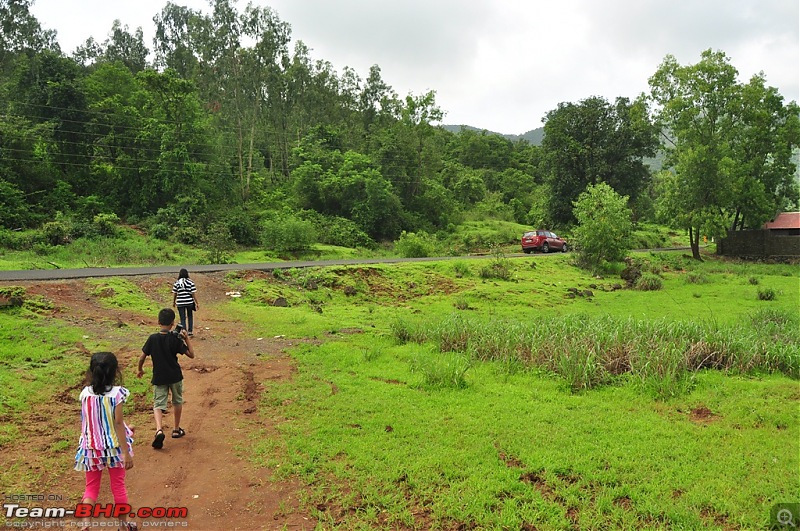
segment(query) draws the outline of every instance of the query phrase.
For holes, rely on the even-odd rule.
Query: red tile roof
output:
[[[800,212],[785,212],[780,214],[772,221],[764,224],[764,229],[796,229],[800,228]]]

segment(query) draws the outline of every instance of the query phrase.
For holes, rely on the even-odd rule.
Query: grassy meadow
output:
[[[275,471],[276,476],[301,479],[303,507],[320,521],[319,528],[502,529],[755,529],[767,527],[773,504],[800,501],[800,304],[800,271],[797,266],[731,262],[710,257],[700,264],[678,252],[633,254],[644,281],[628,288],[617,271],[597,278],[571,265],[571,254],[509,258],[503,255],[419,263],[283,270],[259,277],[232,271],[224,282],[243,296],[225,302],[225,312],[242,322],[242,334],[316,339],[291,351],[299,368],[293,381],[266,383],[259,414],[277,423],[279,436],[254,433],[241,443],[241,455]],[[73,386],[81,347],[93,350],[112,347],[93,343],[74,323],[53,318],[47,300],[32,298],[21,308],[0,310],[0,397],[4,420],[0,428],[0,448],[21,443],[15,421],[48,392]],[[154,303],[130,281],[112,279],[87,284],[87,295],[108,307],[150,311]],[[0,483],[23,488],[29,475],[22,462],[15,470],[0,472]],[[286,307],[273,305],[281,297]]]

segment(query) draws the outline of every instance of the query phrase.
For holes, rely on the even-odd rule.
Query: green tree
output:
[[[599,269],[606,262],[621,261],[630,248],[631,212],[627,205],[628,198],[617,193],[606,183],[600,183],[596,185],[589,185],[574,204],[573,213],[578,224],[573,231],[575,246],[578,253],[578,262],[584,267]]]
[[[766,86],[763,74],[755,75],[746,86],[737,81],[738,73],[722,51],[705,50],[697,64],[682,66],[671,56],[667,56],[650,80],[651,96],[658,106],[656,114],[667,140],[667,164],[675,174],[663,177],[658,208],[662,216],[675,221],[689,231],[693,257],[700,259],[699,242],[702,235],[722,236],[725,229],[756,228],[798,197],[797,184],[794,179],[796,168],[791,159],[792,150],[800,144],[800,110],[794,101],[786,105],[776,89]]]
[[[56,32],[52,30],[46,30],[42,28],[39,22],[30,12],[31,0],[0,0],[0,51],[0,67],[4,67],[18,54],[22,52],[36,52],[47,49],[57,52],[61,52],[56,39]]]
[[[144,70],[147,65],[147,58],[149,51],[144,43],[142,27],[138,27],[133,35],[126,24],[123,28],[119,20],[115,20],[108,38],[104,43],[102,55],[106,61],[118,61],[125,65],[131,72],[136,73]]]
[[[618,98],[613,106],[601,97],[592,97],[577,103],[560,103],[558,108],[546,114],[542,147],[548,171],[547,179],[552,195],[549,202],[551,219],[556,223],[565,224],[573,221],[572,203],[587,186],[606,182],[619,193],[635,199],[649,182],[650,174],[642,159],[647,156],[654,156],[658,143],[658,132],[649,119],[646,101],[642,97],[631,103],[627,98]]]

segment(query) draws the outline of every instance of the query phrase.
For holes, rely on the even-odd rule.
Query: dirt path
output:
[[[291,378],[293,361],[283,352],[294,343],[281,339],[247,337],[240,323],[229,320],[222,304],[228,300],[221,274],[192,274],[198,286],[201,311],[196,314],[194,345],[196,359],[180,358],[184,373],[185,401],[181,424],[188,434],[182,439],[172,439],[173,418],[171,408],[164,421],[166,437],[164,447],[160,452],[151,448],[154,427],[151,393],[134,396],[134,413],[126,421],[135,427],[134,468],[129,471],[127,482],[130,500],[133,507],[187,507],[188,519],[174,519],[180,528],[202,530],[311,529],[317,523],[297,508],[299,485],[291,481],[273,481],[271,469],[254,467],[246,457],[257,438],[275,436],[271,413],[261,410],[260,400],[264,382]],[[18,283],[25,286],[29,294],[40,294],[55,303],[54,316],[99,334],[110,326],[124,326],[130,342],[115,350],[121,364],[129,370],[135,366],[146,336],[157,330],[155,316],[102,308],[87,293],[83,280]],[[133,279],[155,302],[166,307],[171,304],[170,277],[158,276]],[[83,476],[64,467],[63,476],[56,479],[67,491],[81,494],[83,487]],[[106,504],[111,501],[105,477],[99,501]],[[77,389],[65,391],[64,399],[78,394]],[[149,360],[145,366],[145,379],[152,374]],[[61,399],[65,407],[77,408],[77,404]],[[157,519],[139,523],[156,525]]]

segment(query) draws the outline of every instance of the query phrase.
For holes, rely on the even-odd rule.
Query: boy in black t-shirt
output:
[[[185,431],[180,427],[183,399],[183,378],[180,365],[177,358],[178,354],[184,354],[190,358],[194,358],[194,354],[189,337],[185,329],[181,329],[179,333],[172,330],[175,319],[175,312],[168,307],[159,312],[158,319],[161,330],[157,333],[150,335],[142,349],[142,354],[138,361],[138,370],[137,377],[141,378],[143,374],[143,365],[147,355],[151,357],[153,365],[153,375],[151,383],[154,387],[154,415],[156,426],[156,434],[151,446],[156,449],[162,448],[165,436],[162,429],[162,418],[166,411],[168,397],[171,393],[175,420],[172,438],[178,438],[185,435]]]

